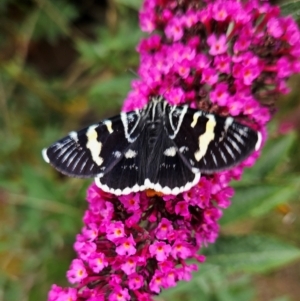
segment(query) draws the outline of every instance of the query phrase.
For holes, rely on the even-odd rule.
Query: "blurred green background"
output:
[[[128,69],[137,70],[139,58],[134,49],[142,35],[139,29],[137,14],[141,0],[108,0],[104,1],[82,0],[34,0],[30,1],[0,0],[0,181],[0,300],[10,301],[45,300],[52,283],[67,287],[65,274],[74,255],[73,243],[82,226],[81,218],[86,207],[85,191],[91,181],[66,178],[42,161],[41,150],[69,132],[118,113],[130,87],[130,81],[135,77]],[[299,133],[300,125],[299,78],[295,77],[289,82],[293,93],[277,101],[278,112],[269,127],[269,140],[260,159],[255,167],[246,171],[242,181],[234,184],[236,191],[232,206],[226,211],[221,221],[222,229],[218,242],[204,251],[207,256],[207,260],[189,283],[180,283],[175,289],[164,292],[158,300],[245,301],[257,301],[268,300],[277,301],[300,300],[300,209],[299,198],[300,178]],[[299,4],[294,1],[292,5],[285,5],[284,10],[299,18]],[[283,135],[281,130],[289,128],[295,129]]]

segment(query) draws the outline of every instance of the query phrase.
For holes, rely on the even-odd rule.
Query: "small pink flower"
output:
[[[192,264],[190,265],[186,265],[179,269],[178,274],[178,278],[181,280],[190,281],[192,276],[191,273],[193,271],[197,271],[198,269],[197,265],[196,264]]]
[[[188,258],[191,254],[192,253],[191,248],[191,246],[187,243],[183,241],[177,240],[176,240],[173,245],[172,248],[171,255],[176,259],[180,258],[184,259]]]
[[[130,256],[128,255],[133,255],[136,253],[136,249],[135,247],[136,243],[133,238],[131,233],[130,236],[127,238],[121,238],[118,243],[119,243],[119,245],[116,249],[116,253],[120,255],[125,255]]]
[[[134,193],[130,193],[132,194],[122,196],[121,195],[119,199],[124,206],[128,212],[134,212],[140,208],[139,204],[140,202],[140,198],[139,194]]]
[[[170,21],[166,27],[165,32],[166,36],[174,41],[177,41],[181,39],[184,33],[184,31],[182,19],[178,18],[173,18],[172,21]]]
[[[69,282],[72,283],[78,283],[82,280],[87,276],[87,272],[85,267],[83,261],[79,259],[74,259],[71,264],[70,268],[67,273],[67,277]]]
[[[98,226],[95,224],[91,223],[90,222],[89,227],[84,227],[82,232],[85,237],[89,240],[92,241],[97,237],[98,233]]]
[[[211,68],[207,68],[203,70],[202,75],[201,83],[205,83],[210,85],[214,85],[218,80],[218,73],[213,69]]]
[[[167,239],[169,233],[173,231],[173,227],[171,222],[167,219],[166,218],[162,218],[161,222],[159,223],[157,228],[156,231],[156,237],[159,239],[163,240]]]
[[[122,222],[113,222],[108,226],[106,231],[107,231],[106,237],[111,241],[115,242],[119,240],[119,239],[124,237],[125,236],[124,225]]]
[[[156,270],[154,275],[151,280],[149,286],[150,290],[156,293],[159,293],[162,285],[163,283],[163,275],[160,271]]]
[[[185,78],[187,78],[190,73],[190,66],[189,61],[185,59],[186,60],[184,60],[177,64],[176,68],[178,73],[180,77]]]
[[[188,204],[184,201],[180,201],[182,202],[178,202],[175,207],[175,213],[178,215],[182,216],[186,218],[190,218],[190,213],[188,209]]]
[[[167,96],[170,101],[171,104],[178,105],[184,101],[184,98],[185,94],[183,90],[184,89],[177,87],[179,88],[172,88],[167,91],[166,91],[165,95]]]
[[[91,253],[90,259],[89,257],[88,263],[90,267],[95,273],[99,273],[101,271],[106,267],[108,266],[108,263],[106,259],[104,254],[100,252],[96,252],[92,254]]]
[[[229,97],[228,89],[228,85],[224,83],[220,83],[216,85],[214,90],[211,92],[210,93],[210,98],[213,103],[217,103],[220,106],[225,106]]]
[[[225,21],[228,16],[228,7],[230,7],[230,4],[228,3],[216,2],[218,3],[214,3],[212,7],[212,16],[215,20],[220,21]]]
[[[282,36],[283,34],[283,29],[281,24],[277,18],[272,18],[268,21],[267,25],[268,33],[269,31],[270,35],[274,37],[274,38],[278,38]]]
[[[140,288],[144,285],[144,278],[140,275],[136,273],[135,274],[131,274],[129,278],[128,284],[130,289],[132,290],[136,290]]]
[[[55,285],[52,285],[51,289],[49,292],[48,297],[48,301],[66,301],[64,300],[71,301],[76,301],[78,300],[77,295],[77,289],[73,288],[70,288],[64,289],[54,284]]]
[[[168,270],[164,271],[164,276],[162,285],[164,288],[168,288],[176,286],[177,274],[175,269],[166,269]]]
[[[214,65],[216,69],[217,70],[222,73],[226,73],[229,74],[231,70],[231,60],[229,56],[225,54],[224,55],[216,56],[214,61]]]
[[[156,241],[149,247],[149,251],[152,257],[154,257],[158,260],[156,261],[162,261],[166,260],[169,255],[171,251],[171,246],[165,243],[165,242]]]
[[[121,268],[125,273],[126,275],[130,275],[134,273],[135,273],[136,269],[137,262],[137,258],[133,256],[129,256],[131,257],[127,257],[124,261],[121,266]]]
[[[109,301],[124,301],[129,300],[131,299],[127,288],[117,287],[115,287],[114,292],[109,295]]]
[[[227,50],[227,40],[225,35],[222,35],[217,38],[218,37],[214,34],[212,34],[212,35],[208,37],[207,42],[210,47],[209,53],[214,56],[217,55],[219,55],[225,53]]]

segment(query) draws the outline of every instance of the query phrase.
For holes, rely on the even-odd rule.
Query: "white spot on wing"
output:
[[[45,147],[42,151],[42,155],[44,160],[46,163],[50,163],[50,161],[47,155],[47,150]]]
[[[227,131],[229,127],[230,127],[234,120],[232,117],[227,117],[225,121],[224,127],[225,131]]]
[[[72,130],[69,134],[69,137],[73,139],[77,144],[78,141],[78,136],[77,132],[73,131]]]
[[[117,158],[119,158],[121,156],[121,152],[120,151],[117,151],[113,152],[113,155]]]
[[[258,139],[256,145],[255,144],[255,148],[256,152],[260,147],[262,142],[262,136],[260,132],[257,132]]]
[[[111,120],[104,120],[103,123],[104,124],[106,125],[107,129],[110,134],[113,133],[112,122]]]
[[[192,121],[191,126],[193,129],[196,125],[199,117],[202,116],[202,112],[201,111],[197,111],[199,112],[194,113],[193,118],[193,123]]]
[[[206,153],[210,142],[214,139],[215,135],[214,130],[216,125],[216,121],[214,115],[208,114],[206,116],[208,119],[206,124],[206,128],[204,133],[203,134],[199,136],[198,143],[199,148],[195,153],[195,157],[198,162],[201,160]]]
[[[129,149],[125,154],[125,158],[129,159],[133,158],[137,156],[137,152],[133,150]]]
[[[103,158],[100,157],[100,155],[102,147],[102,143],[97,140],[98,135],[96,129],[99,126],[97,125],[93,125],[89,127],[86,133],[87,138],[87,142],[86,147],[90,150],[93,161],[99,166],[103,163]]]
[[[164,155],[166,156],[173,157],[176,155],[176,149],[175,147],[171,147],[169,148],[164,151]]]
[[[180,153],[185,153],[183,152],[188,151],[188,147],[184,146],[182,146],[181,148],[180,146],[180,150],[179,148]]]

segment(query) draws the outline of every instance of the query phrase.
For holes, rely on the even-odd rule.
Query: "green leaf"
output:
[[[182,281],[178,283],[176,287],[163,291],[159,296],[165,300],[180,301],[184,300],[207,301],[249,301],[254,299],[254,291],[250,284],[250,279],[249,275],[239,275],[239,277],[228,277],[229,274],[216,265],[206,264],[201,264],[198,271],[193,273],[193,277],[187,282]]]
[[[104,110],[115,108],[121,104],[116,101],[117,98],[124,98],[128,92],[130,87],[130,83],[133,77],[128,75],[124,75],[105,80],[94,86],[92,86],[88,94],[91,99],[91,103],[99,104],[99,100],[102,99],[101,108]]]
[[[232,204],[225,212],[221,220],[222,225],[228,224],[244,218],[261,216],[273,209],[276,205],[289,202],[294,196],[299,194],[300,178],[291,178],[282,183],[274,182],[271,183],[265,182],[258,184],[251,184],[235,187],[235,194],[232,199]]]
[[[41,14],[36,25],[33,37],[35,40],[42,38],[46,39],[53,44],[58,38],[62,36],[71,34],[70,23],[73,20],[78,16],[78,13],[75,6],[70,2],[63,0],[51,0],[53,1],[45,0],[36,0],[41,9]]]
[[[294,19],[298,20],[300,17],[300,1],[292,1],[294,2],[284,3],[280,5],[281,11],[282,14],[286,16],[287,15],[291,15]]]
[[[221,237],[218,239],[216,244],[212,245],[206,250],[205,255],[207,255],[207,263],[217,265],[228,272],[264,272],[281,266],[300,258],[300,250],[297,248],[284,242],[278,240],[267,236],[253,235],[249,236],[230,237]]]
[[[140,8],[142,3],[141,0],[116,0],[115,2],[118,4],[120,4],[136,10],[138,11]]]
[[[260,178],[264,178],[272,173],[278,166],[284,162],[287,157],[287,154],[291,147],[297,139],[296,133],[290,133],[290,134],[282,136],[276,139],[270,139],[264,147],[262,151],[262,155],[255,164],[254,166],[249,169],[246,169],[245,173],[243,177],[243,182],[251,181],[255,180],[256,181]]]

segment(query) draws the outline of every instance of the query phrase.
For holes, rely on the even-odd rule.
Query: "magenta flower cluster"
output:
[[[124,111],[140,108],[148,102],[149,97],[162,94],[172,104],[182,104],[187,103],[192,107],[201,109],[226,116],[230,115],[261,132],[266,139],[265,127],[271,116],[274,100],[279,94],[288,93],[286,82],[291,75],[300,71],[300,48],[299,29],[291,17],[280,17],[280,8],[271,6],[267,2],[230,0],[226,1],[172,0],[145,0],[140,15],[140,23],[143,31],[156,33],[141,41],[138,48],[141,58],[139,70],[140,79],[134,81],[130,92],[124,104]],[[104,192],[93,184],[89,188],[87,198],[89,205],[83,220],[85,225],[74,246],[79,257],[73,261],[67,274],[68,281],[77,286],[73,288],[64,288],[54,285],[49,294],[48,301],[105,301],[121,301],[130,300],[149,301],[163,289],[174,287],[179,280],[190,280],[192,271],[197,270],[196,262],[202,262],[206,259],[197,252],[201,247],[215,242],[219,231],[218,221],[222,214],[222,210],[230,205],[230,199],[235,191],[228,185],[232,179],[240,179],[244,167],[253,165],[258,156],[257,151],[239,166],[231,170],[212,175],[202,175],[200,182],[188,191],[176,196],[158,194],[152,190],[118,197]],[[187,263],[186,259],[194,259],[194,263]]]

